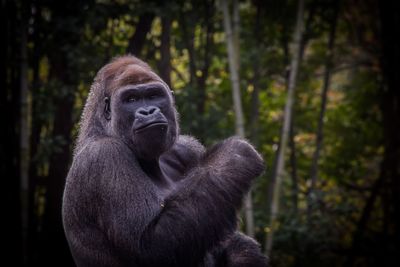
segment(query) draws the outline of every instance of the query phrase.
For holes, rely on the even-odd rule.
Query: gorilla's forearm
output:
[[[209,254],[213,262],[213,266],[241,267],[243,266],[262,267],[266,267],[268,264],[268,258],[262,253],[260,245],[253,239],[239,232],[235,232],[217,246],[211,250]]]
[[[231,201],[235,194],[227,190],[223,184],[209,174],[205,173],[201,170],[197,169],[192,172],[191,176],[182,181],[178,190],[172,195],[166,199],[162,210],[158,216],[152,220],[141,238],[142,251],[141,256],[147,255],[146,261],[153,261],[154,265],[160,264],[164,266],[191,266],[202,258],[207,250],[216,244],[225,235],[233,231],[236,227],[236,212],[234,204]],[[178,255],[175,259],[189,260],[194,262],[166,262],[168,254]],[[164,247],[163,251],[158,250],[159,247]],[[191,255],[191,257],[185,257],[185,255]]]
[[[236,145],[239,139],[226,141],[212,148],[206,155],[198,167],[192,169],[176,189],[165,201],[162,211],[148,226],[141,239],[142,249],[147,261],[153,260],[152,264],[157,264],[183,266],[189,266],[202,258],[207,250],[214,246],[226,236],[232,233],[236,228],[236,211],[240,206],[243,198],[249,189],[251,181],[262,171],[262,162],[255,160],[256,164],[247,162],[249,158],[241,151],[235,151],[239,154],[226,155],[226,152],[232,152],[237,149],[229,146]],[[192,260],[194,262],[164,262],[171,253],[180,256],[173,259]],[[162,248],[170,248],[172,251],[159,251],[160,243]],[[183,257],[190,254],[192,257]]]

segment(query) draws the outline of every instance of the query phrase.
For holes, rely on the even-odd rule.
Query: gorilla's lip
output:
[[[135,132],[140,132],[152,127],[159,126],[164,126],[168,125],[168,123],[164,121],[152,121],[154,122],[147,123],[135,129]]]

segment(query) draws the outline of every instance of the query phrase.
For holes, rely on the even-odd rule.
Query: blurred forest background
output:
[[[241,223],[242,230],[255,237],[271,259],[272,266],[397,266],[400,243],[400,77],[398,65],[400,61],[400,1],[380,0],[242,0],[155,1],[113,0],[52,1],[48,0],[1,0],[0,85],[1,90],[0,105],[4,120],[1,132],[0,175],[3,181],[2,221],[5,259],[12,266],[73,266],[61,224],[61,199],[79,119],[91,83],[98,69],[115,56],[131,53],[147,61],[174,90],[183,133],[194,135],[207,145],[235,134],[247,137],[264,156],[268,171],[254,183],[252,194],[246,202]]]

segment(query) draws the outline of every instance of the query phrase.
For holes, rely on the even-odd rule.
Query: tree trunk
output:
[[[195,57],[194,44],[194,31],[189,32],[188,27],[188,23],[186,19],[186,15],[182,10],[180,13],[179,21],[182,32],[185,45],[188,51],[189,61],[189,68],[190,80],[189,82],[192,87],[194,87],[196,78],[196,70],[197,70]],[[191,15],[190,12],[189,15]]]
[[[293,203],[298,203],[298,196],[296,192],[298,192],[297,162],[296,151],[296,147],[294,139],[295,134],[294,132],[289,134],[289,145],[291,150],[290,161],[292,170],[291,173],[291,177],[293,185],[292,188]],[[313,1],[311,5],[308,6],[308,12],[307,19],[305,19],[304,28],[300,48],[299,64],[302,62],[304,51],[308,43],[310,37],[309,34],[312,22],[315,15],[316,7],[316,1]],[[276,150],[274,162],[272,168],[273,171],[269,180],[266,205],[267,207],[267,213],[270,214],[270,210],[273,199],[277,175],[277,165],[280,152],[281,148],[278,144],[278,149]],[[283,43],[285,66],[289,66],[290,62],[289,57],[289,43],[290,39],[287,35],[283,35],[282,41]],[[289,88],[290,67],[288,67],[285,74],[285,79],[286,87]],[[290,125],[290,128],[292,128],[294,123],[292,117]],[[283,32],[288,31],[287,27],[284,25]],[[282,132],[283,128],[282,127],[279,135],[282,136]]]
[[[205,14],[206,22],[206,31],[204,51],[202,58],[204,58],[203,65],[201,69],[201,76],[197,80],[198,93],[197,106],[197,111],[199,115],[204,114],[205,110],[206,96],[206,83],[209,73],[209,69],[211,62],[211,51],[213,44],[214,25],[213,27],[214,19],[214,0],[209,1],[205,1]],[[200,133],[204,134],[203,127],[205,125],[201,125]]]
[[[293,57],[291,63],[289,82],[287,93],[287,97],[284,111],[284,115],[279,148],[279,153],[277,158],[275,183],[273,191],[273,194],[270,211],[271,214],[270,219],[270,231],[266,240],[266,246],[265,246],[267,255],[269,255],[272,249],[274,229],[279,207],[280,187],[284,172],[284,156],[290,128],[294,98],[294,94],[299,66],[301,53],[301,48],[303,28],[304,0],[299,0],[298,6],[297,17],[294,39]]]
[[[235,50],[234,57],[235,63],[237,70],[238,74],[239,73],[240,67],[240,20],[239,5],[238,0],[233,0],[232,6],[233,10],[232,23],[232,29],[234,48],[234,52]]]
[[[71,133],[73,125],[72,118],[73,107],[75,98],[72,94],[68,94],[67,96],[57,102],[57,106],[53,129],[52,138],[62,139],[63,143],[60,145],[59,150],[53,153],[50,158],[49,165],[49,173],[46,179],[46,208],[43,220],[43,238],[44,250],[40,252],[41,261],[45,264],[50,264],[52,260],[47,255],[54,255],[55,258],[60,259],[58,266],[71,266],[71,255],[65,237],[62,225],[61,215],[62,197],[64,189],[65,179],[67,175],[71,154]],[[69,90],[72,90],[74,87],[70,85],[66,85]],[[54,244],[58,244],[55,248]]]
[[[253,83],[253,91],[251,95],[251,105],[250,126],[250,132],[251,130],[250,137],[251,141],[256,145],[258,144],[258,134],[259,112],[259,108],[260,104],[259,95],[260,90],[259,79],[260,75],[259,74],[259,63],[255,63],[256,59],[253,64],[254,72],[255,72],[253,78],[252,85]]]
[[[22,232],[22,258],[24,266],[27,266],[28,258],[27,260],[28,250],[28,228],[29,224],[28,220],[29,216],[29,140],[30,136],[29,133],[30,129],[29,124],[29,114],[31,114],[29,106],[28,76],[28,71],[27,30],[27,25],[28,21],[25,19],[28,15],[23,6],[21,13],[21,36],[20,51],[21,55],[20,68],[20,171],[20,186],[21,210]]]
[[[41,108],[39,99],[40,92],[39,92],[41,83],[40,80],[40,71],[39,67],[42,50],[42,41],[40,35],[42,31],[41,24],[42,24],[41,11],[41,7],[39,3],[34,3],[34,24],[31,26],[33,30],[32,43],[33,43],[32,64],[32,70],[33,78],[31,88],[31,118],[30,149],[29,183],[29,211],[28,250],[28,258],[29,264],[33,264],[35,261],[35,256],[37,253],[37,248],[36,243],[38,239],[38,217],[35,209],[37,208],[36,195],[35,195],[39,179],[38,174],[38,170],[39,166],[37,158],[39,147],[42,127],[45,122],[42,115],[43,111]]]
[[[71,266],[73,263],[70,251],[65,236],[61,218],[62,199],[66,177],[70,164],[72,143],[71,134],[74,123],[73,118],[73,111],[78,80],[76,79],[75,74],[76,70],[68,58],[65,49],[70,46],[77,46],[81,39],[81,33],[77,31],[60,30],[54,33],[54,44],[58,44],[48,54],[50,69],[49,77],[60,85],[59,89],[62,93],[54,97],[54,103],[55,109],[52,127],[51,138],[56,141],[57,149],[50,156],[49,161],[48,174],[45,180],[46,192],[46,203],[43,217],[42,230],[40,237],[40,248],[38,251],[38,261],[35,265],[53,265],[56,258],[58,266]],[[76,4],[69,9],[68,13],[64,13],[64,9],[58,5],[51,6],[54,16],[55,24],[75,21],[75,12],[79,12],[80,5]]]
[[[127,50],[127,53],[133,54],[134,55],[140,57],[142,54],[143,47],[145,43],[147,34],[151,29],[152,23],[154,19],[155,15],[151,13],[146,13],[142,15],[139,18],[138,24],[136,26],[134,35],[130,38]]]
[[[293,213],[295,217],[297,217],[298,211],[298,196],[299,190],[298,181],[297,162],[296,147],[295,138],[294,121],[294,117],[292,117],[290,125],[289,136],[289,141],[288,141],[290,149],[290,157],[291,175],[290,175],[292,182],[292,199]],[[288,66],[290,62],[289,57],[289,39],[285,38],[286,39],[283,46],[284,50],[284,57],[285,65]],[[289,83],[290,71],[291,70],[287,69],[285,76],[286,89],[288,88]],[[302,60],[303,54],[305,46],[301,46],[300,59],[300,63]]]
[[[65,183],[65,179],[67,175],[71,157],[71,143],[72,145],[71,133],[73,126],[73,122],[72,118],[75,99],[74,90],[76,85],[74,84],[73,79],[70,75],[71,71],[67,72],[63,69],[68,65],[67,60],[63,54],[55,52],[50,55],[49,60],[52,72],[51,76],[64,85],[63,89],[67,91],[63,97],[55,99],[56,107],[52,135],[53,140],[63,140],[59,145],[59,149],[50,155],[48,177],[46,177],[46,206],[43,221],[43,238],[44,250],[40,252],[41,261],[45,264],[52,263],[48,255],[50,254],[63,261],[57,266],[71,266],[71,255],[65,237],[62,225],[61,209],[62,205],[62,197]],[[52,244],[61,244],[56,247]]]
[[[383,139],[384,149],[383,162],[386,166],[382,170],[385,181],[386,189],[389,193],[388,202],[391,207],[390,211],[387,215],[393,226],[391,229],[392,241],[388,241],[387,247],[400,248],[400,152],[400,92],[399,88],[400,84],[400,78],[396,71],[400,60],[400,42],[394,36],[400,35],[400,29],[392,25],[398,25],[400,18],[400,6],[398,1],[393,1],[383,0],[379,2],[379,12],[381,23],[382,53],[381,64],[384,80],[384,87],[381,94],[380,105],[382,114],[383,128]],[[399,250],[395,250],[391,249],[391,253],[386,257],[388,262],[397,260]]]
[[[234,35],[232,31],[231,22],[228,6],[227,0],[222,0],[221,5],[223,13],[224,27],[226,35],[227,48],[228,52],[228,57],[230,76],[232,87],[232,93],[235,115],[236,120],[235,125],[236,134],[241,137],[245,137],[244,130],[244,123],[242,107],[241,100],[240,83],[239,78],[239,73],[237,72],[237,68],[235,58],[235,52]]]
[[[106,65],[107,61],[108,62],[113,55],[114,42],[115,32],[115,28],[117,25],[117,23],[113,20],[115,19],[111,19],[111,25],[109,28],[107,25],[107,31],[106,31],[108,35],[108,41],[106,49],[104,61]]]
[[[295,135],[294,131],[294,127],[293,118],[291,121],[289,133],[289,137],[290,157],[291,174],[292,184],[292,197],[293,213],[297,218],[298,210],[298,195],[299,191],[298,180],[297,163],[296,148],[296,144],[294,139]]]
[[[334,48],[339,5],[339,1],[335,1],[335,5],[331,22],[331,26],[329,34],[326,63],[325,64],[325,69],[323,81],[323,86],[321,96],[321,103],[317,129],[316,136],[316,146],[314,151],[310,173],[311,184],[308,193],[308,200],[307,213],[308,221],[310,222],[312,214],[313,205],[317,202],[317,198],[315,195],[315,189],[317,181],[318,163],[320,157],[320,153],[322,148],[323,138],[323,130],[325,113],[326,109],[327,99],[327,94],[330,86],[331,74],[333,67]]]
[[[191,126],[191,130],[201,141],[205,141],[207,139],[206,132],[206,127],[204,117],[207,96],[206,91],[206,82],[208,78],[212,55],[211,51],[214,41],[214,12],[215,0],[204,0],[200,2],[203,5],[198,9],[205,11],[202,15],[205,20],[200,22],[205,29],[201,30],[203,34],[199,35],[200,43],[199,47],[196,51],[195,44],[195,27],[199,19],[195,9],[191,9],[187,11],[181,11],[179,16],[179,21],[182,32],[183,41],[187,50],[189,59],[189,93],[190,91],[189,99],[195,104],[193,112],[197,114],[197,118]]]
[[[260,1],[256,1],[256,14],[253,32],[254,34],[254,44],[253,48],[255,51],[254,55],[252,59],[253,63],[253,70],[254,74],[252,79],[253,91],[251,95],[251,102],[250,129],[250,138],[255,145],[259,144],[258,143],[258,133],[259,111],[259,107],[260,77],[260,64],[259,55],[261,52],[259,48],[259,44],[261,41],[262,34],[259,34],[261,14],[262,2]]]
[[[228,57],[230,76],[232,87],[232,95],[234,104],[235,118],[235,130],[237,135],[243,138],[245,137],[244,128],[244,122],[241,99],[240,85],[238,67],[238,56],[234,54],[238,52],[239,44],[235,44],[235,34],[232,30],[232,23],[231,19],[228,5],[227,0],[223,0],[221,3],[221,7],[223,14],[224,28],[226,35],[227,48],[228,52]],[[251,192],[249,192],[245,199],[244,209],[245,213],[246,229],[246,234],[250,236],[254,236],[254,225],[253,210],[252,203]],[[234,1],[234,5],[238,5],[238,1]],[[239,8],[234,6],[233,11]],[[240,26],[236,25],[235,27],[236,29]]]
[[[381,175],[375,182],[373,186],[372,190],[367,200],[362,212],[355,231],[353,235],[352,243],[351,247],[349,251],[349,255],[344,264],[345,267],[349,267],[353,266],[354,261],[358,253],[359,247],[361,243],[364,231],[367,225],[369,219],[374,207],[375,202],[381,189],[382,183],[385,178]],[[386,166],[383,163],[380,170],[384,172],[383,168]]]
[[[253,67],[254,75],[252,81],[253,87],[253,91],[251,95],[251,101],[250,128],[250,139],[254,145],[258,146],[258,133],[259,111],[259,103],[260,81],[260,61],[258,55],[260,52],[258,48],[258,45],[261,39],[259,32],[261,13],[261,2],[257,1],[256,5],[257,11],[254,26],[254,34],[255,38],[254,40],[255,44],[254,49],[256,49],[255,55],[253,59]],[[250,191],[246,199],[245,206],[249,213],[245,214],[246,218],[246,226],[249,225],[246,229],[246,233],[254,237],[255,233],[254,226],[254,218],[252,202],[252,196]]]
[[[3,262],[10,262],[16,266],[22,266],[21,233],[20,192],[19,165],[19,134],[17,130],[19,127],[20,98],[19,100],[20,86],[20,80],[19,76],[20,68],[20,32],[17,26],[17,7],[15,1],[0,0],[0,26],[2,34],[2,41],[0,45],[0,111],[3,116],[3,126],[0,135],[2,142],[0,142],[0,176],[2,177],[3,197],[3,229],[5,229],[3,237],[3,241],[7,246],[7,251],[4,255]]]
[[[170,88],[171,86],[171,56],[170,49],[171,27],[171,19],[168,17],[163,17],[161,20],[162,31],[161,36],[161,60],[159,66],[160,77],[167,83]]]

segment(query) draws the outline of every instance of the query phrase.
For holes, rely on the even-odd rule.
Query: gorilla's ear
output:
[[[105,116],[106,120],[110,120],[111,118],[110,100],[110,98],[109,97],[105,97],[104,100],[104,118]]]

